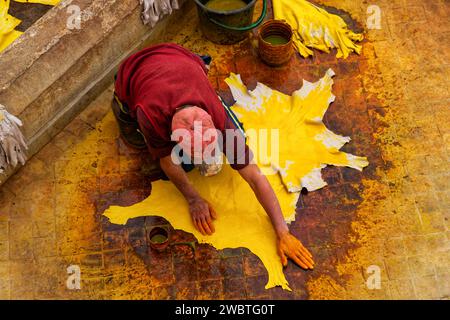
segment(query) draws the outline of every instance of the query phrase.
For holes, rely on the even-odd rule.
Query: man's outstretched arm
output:
[[[311,269],[314,267],[314,263],[311,253],[302,245],[300,241],[289,232],[287,225],[282,214],[279,202],[268,180],[261,172],[259,168],[256,164],[250,164],[237,172],[247,181],[254,192],[258,200],[269,216],[278,238],[277,242],[279,254],[283,265],[287,266],[287,256],[304,269]]]
[[[161,168],[170,180],[184,196],[189,205],[189,210],[195,226],[204,236],[206,234],[211,235],[215,230],[212,220],[216,218],[216,213],[209,203],[200,196],[188,178],[185,172],[181,166],[173,163],[170,155],[160,159],[160,164]]]

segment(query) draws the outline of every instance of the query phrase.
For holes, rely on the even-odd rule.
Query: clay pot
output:
[[[258,49],[260,57],[265,63],[271,66],[280,66],[288,62],[291,58],[294,51],[293,43],[292,39],[293,33],[291,26],[283,20],[277,20],[271,19],[264,23],[259,30],[258,37]],[[281,37],[288,41],[284,44],[273,44],[265,40],[266,38],[272,36]]]
[[[169,243],[169,235],[168,231],[164,228],[160,227],[153,227],[150,231],[148,235],[149,242],[151,248],[157,251],[163,251],[168,247]]]

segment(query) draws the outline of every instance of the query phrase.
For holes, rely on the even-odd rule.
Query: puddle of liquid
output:
[[[282,36],[278,35],[270,35],[266,37],[265,36],[264,41],[265,41],[273,45],[283,45],[288,43],[289,41],[289,40]]]
[[[241,0],[210,0],[212,1],[208,1],[205,5],[206,7],[214,10],[223,11],[230,11],[239,9],[243,8],[248,5],[247,4],[247,3]]]
[[[155,234],[157,235],[152,236],[150,240],[151,240],[152,243],[160,244],[165,242],[167,241],[167,237],[163,235],[159,234]]]

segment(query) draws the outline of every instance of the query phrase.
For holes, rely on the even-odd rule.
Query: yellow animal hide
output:
[[[279,131],[278,157],[271,155],[266,156],[266,152],[256,158],[259,166],[267,172],[275,170],[280,174],[283,182],[290,192],[298,192],[304,187],[311,191],[321,188],[327,184],[321,178],[320,170],[327,165],[346,166],[359,170],[368,165],[367,159],[338,151],[344,144],[350,141],[350,137],[343,137],[335,134],[326,128],[322,121],[324,115],[330,103],[334,101],[335,97],[331,92],[334,73],[330,68],[324,77],[316,83],[304,81],[301,89],[296,91],[290,96],[277,91],[259,83],[253,92],[249,92],[242,82],[239,76],[232,74],[226,81],[231,90],[236,103],[232,108],[247,130],[249,147],[253,150],[262,150],[258,147],[259,135],[256,140],[249,133],[251,128],[264,128]],[[272,150],[272,139],[267,139],[267,150]]]
[[[361,46],[355,44],[355,41],[363,41],[363,35],[352,32],[341,17],[331,14],[324,10],[305,0],[273,0],[273,9],[275,19],[284,20],[292,26],[294,32],[293,39],[295,47],[304,58],[314,54],[310,47],[329,53],[331,48],[337,48],[337,58],[347,58],[349,54],[353,51],[359,54],[361,50]]]
[[[315,83],[304,82],[303,87],[291,96],[285,95],[259,83],[253,92],[248,92],[238,75],[232,74],[227,80],[237,103],[233,108],[244,125],[247,132],[251,129],[280,129],[280,142],[281,160],[276,164],[270,163],[272,158],[262,161],[256,160],[261,167],[282,167],[286,175],[281,175],[276,170],[267,177],[279,200],[284,217],[289,222],[295,219],[295,208],[300,192],[288,192],[284,183],[296,187],[300,181],[312,190],[324,185],[320,177],[320,169],[327,164],[355,166],[359,169],[368,164],[364,157],[355,162],[353,157],[338,151],[338,147],[350,139],[338,136],[326,129],[321,120],[333,96],[331,92],[333,71],[329,70],[323,79]],[[268,273],[268,281],[266,288],[278,286],[290,291],[276,247],[276,236],[269,218],[249,186],[236,171],[225,165],[223,170],[216,176],[202,177],[197,170],[189,172],[188,177],[202,197],[212,204],[218,215],[215,225],[216,232],[211,236],[203,236],[195,228],[191,220],[187,203],[183,196],[170,181],[157,181],[153,183],[151,195],[143,201],[128,207],[112,206],[103,213],[113,224],[126,224],[129,219],[141,216],[161,216],[168,220],[175,229],[180,229],[193,234],[200,243],[208,243],[219,249],[243,247],[247,248],[261,259]],[[292,161],[291,167],[286,167],[286,161]]]

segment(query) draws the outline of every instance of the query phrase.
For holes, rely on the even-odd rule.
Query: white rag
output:
[[[141,5],[143,5],[142,19],[145,25],[150,24],[151,27],[154,27],[157,22],[164,16],[172,13],[173,9],[179,9],[179,5],[178,0],[140,0]]]
[[[21,120],[6,111],[6,107],[0,104],[0,174],[9,166],[15,167],[18,163],[25,164],[26,158],[25,151],[27,146],[22,133],[19,128],[22,124]]]

